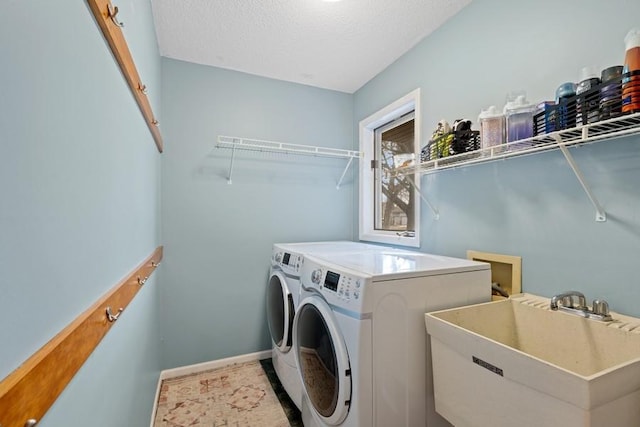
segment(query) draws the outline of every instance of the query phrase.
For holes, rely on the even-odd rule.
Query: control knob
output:
[[[282,252],[281,254],[280,252],[275,254],[275,259],[276,263],[280,263],[282,260]]]
[[[311,279],[312,283],[316,284],[320,284],[322,276],[322,270],[318,269],[315,269],[311,274]]]

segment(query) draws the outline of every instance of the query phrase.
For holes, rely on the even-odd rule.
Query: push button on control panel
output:
[[[317,284],[315,285],[320,284],[322,277],[322,270],[318,269],[315,269],[311,274],[311,279],[312,283]]]
[[[355,290],[360,287],[360,280],[356,280],[352,277],[346,276],[342,276],[339,285],[338,296],[344,300],[349,302],[352,298],[359,299],[359,292]]]

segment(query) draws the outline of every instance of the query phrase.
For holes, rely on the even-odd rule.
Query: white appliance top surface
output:
[[[318,242],[284,243],[277,243],[273,244],[272,255],[272,267],[277,264],[288,276],[299,278],[299,269],[301,266],[301,259],[310,255],[333,254],[340,254],[381,250],[382,247],[359,242],[347,241],[320,241]],[[290,257],[285,258],[285,253],[289,254]],[[275,257],[280,253],[281,259]]]
[[[367,251],[375,250],[381,247],[359,242],[347,241],[321,241],[319,242],[284,243],[278,243],[274,244],[274,249],[278,250],[289,251],[304,254],[314,254],[325,253]]]
[[[355,253],[317,254],[315,258],[324,261],[327,268],[331,270],[331,264],[359,272],[372,277],[373,281],[380,280],[388,280],[403,277],[417,277],[433,275],[446,274],[469,271],[486,270],[491,269],[489,264],[469,260],[408,251],[389,249],[382,249],[377,251],[370,251]]]

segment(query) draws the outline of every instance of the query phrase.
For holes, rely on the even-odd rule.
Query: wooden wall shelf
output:
[[[132,56],[125,39],[121,28],[124,24],[119,19],[117,6],[113,6],[109,0],[87,0],[91,10],[109,45],[115,58],[118,63],[134,97],[151,132],[159,152],[163,152],[163,141],[158,126],[158,122],[155,118],[147,95],[147,88],[142,81],[135,66]]]
[[[31,420],[38,422],[51,406],[113,325],[116,320],[110,320],[107,312],[108,308],[119,317],[121,312],[126,316],[126,307],[161,261],[164,247],[160,246],[128,276],[103,296],[92,306],[74,320],[19,367],[0,382],[0,427],[24,427]]]

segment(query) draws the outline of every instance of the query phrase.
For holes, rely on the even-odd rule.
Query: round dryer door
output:
[[[292,328],[295,315],[293,297],[288,288],[286,278],[281,272],[278,271],[271,274],[267,288],[267,312],[268,324],[272,340],[275,346],[282,352],[287,352],[291,348],[292,342]]]
[[[316,413],[326,425],[339,425],[348,414],[351,397],[351,375],[349,359],[343,337],[339,330],[331,309],[323,299],[317,296],[310,296],[303,300],[299,305],[294,324],[294,341],[296,362],[302,376],[305,392]]]

